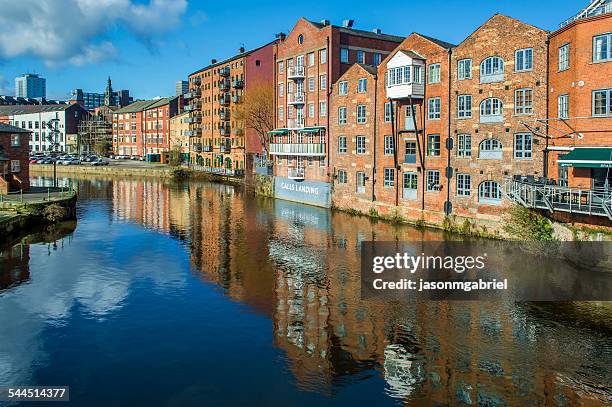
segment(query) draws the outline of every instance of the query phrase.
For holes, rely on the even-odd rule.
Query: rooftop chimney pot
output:
[[[352,28],[354,23],[354,20],[352,19],[345,19],[347,20],[343,20],[343,27],[348,28]]]

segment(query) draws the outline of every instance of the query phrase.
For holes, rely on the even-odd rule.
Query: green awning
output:
[[[321,128],[305,128],[301,130],[298,130],[303,133],[319,133],[321,130]]]
[[[562,167],[593,168],[612,168],[612,147],[594,147],[584,148],[580,147],[573,150],[568,154],[560,156],[559,155],[558,164]]]
[[[287,133],[289,131],[286,129],[278,129],[271,131],[267,132],[267,134],[276,135],[282,135]]]

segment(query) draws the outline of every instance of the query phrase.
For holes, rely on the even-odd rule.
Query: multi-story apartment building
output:
[[[332,86],[354,63],[377,66],[404,38],[385,34],[378,30],[368,31],[353,29],[353,20],[346,20],[342,26],[331,25],[327,19],[317,23],[301,18],[287,36],[281,35],[276,54],[275,82],[276,86],[275,99],[275,130],[271,132],[270,154],[274,157],[274,192],[279,198],[323,206],[331,206],[331,168],[329,139],[336,136],[329,133],[331,116],[329,106],[335,96],[332,92]],[[359,112],[360,120],[364,112]]]
[[[549,57],[550,62],[548,83],[549,91],[548,116],[548,176],[556,179],[559,185],[587,189],[612,188],[612,0],[593,2],[573,18],[563,23],[561,27],[550,34]]]
[[[170,148],[170,119],[178,113],[180,101],[180,97],[169,97],[156,100],[139,101],[113,112],[113,150],[115,154],[122,155],[145,157],[149,160],[165,162],[167,153]]]
[[[200,169],[206,171],[231,175],[242,175],[252,155],[262,153],[261,141],[255,130],[246,126],[244,120],[238,115],[238,105],[243,102],[244,95],[250,91],[257,92],[260,87],[273,87],[273,60],[275,41],[248,51],[241,47],[238,54],[222,61],[212,60],[210,65],[189,75],[189,92],[183,96],[189,101],[184,110],[191,114],[186,120],[191,124],[188,133],[191,139],[190,161]]]
[[[25,98],[46,98],[46,79],[42,77],[37,74],[29,73],[24,74],[15,78],[15,96]]]
[[[453,144],[453,150],[450,156],[450,181],[448,187],[453,208],[451,213],[473,218],[498,219],[501,212],[499,206],[504,203],[502,192],[505,180],[509,177],[528,175],[542,177],[545,139],[536,133],[540,127],[536,119],[546,116],[546,101],[547,33],[543,30],[506,16],[497,13],[452,50],[451,96],[449,103]]]
[[[31,132],[29,145],[32,152],[56,152],[77,153],[77,140],[80,123],[89,117],[89,113],[81,106],[77,104],[59,104],[57,105],[30,105],[0,106],[0,120]]]

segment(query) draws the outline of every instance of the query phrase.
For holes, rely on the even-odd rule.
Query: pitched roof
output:
[[[456,47],[456,45],[448,42],[444,41],[419,33],[413,33],[416,34],[440,46],[447,49]]]
[[[334,25],[325,25],[303,18],[303,19],[319,29],[329,26],[337,28],[340,32],[348,34],[367,38],[376,39],[380,39],[388,41],[398,42],[399,43],[403,41],[404,37],[394,35],[386,34],[378,34],[374,32],[346,27]]]
[[[369,73],[373,75],[376,75],[377,73],[377,68],[371,65],[361,64],[362,63],[357,63],[355,64],[361,67],[361,68],[365,70]]]
[[[117,110],[113,112],[114,114],[127,113],[133,113],[145,110],[148,107],[156,102],[155,100],[145,100],[141,101],[136,101],[129,105]]]
[[[398,52],[400,52],[406,55],[411,58],[416,59],[425,60],[426,58],[415,52],[411,50],[400,49]]]
[[[176,96],[173,96],[164,98],[156,100],[155,100],[153,104],[149,105],[146,109],[154,108],[158,107],[163,106],[171,102],[178,97]]]
[[[0,122],[0,133],[29,133],[29,131],[27,130]]]
[[[69,108],[74,105],[66,104],[60,104],[56,105],[14,105],[0,106],[0,115],[9,115],[22,114],[35,113],[48,112],[63,111]]]
[[[457,46],[461,45],[464,43],[478,32],[484,27],[491,21],[497,18],[502,18],[514,21],[524,25],[532,27],[539,30],[543,32],[547,32],[546,30],[542,29],[531,24],[526,23],[522,21],[506,15],[500,13],[496,13],[485,21],[485,22],[478,27],[459,44]]]
[[[187,76],[191,76],[212,68],[228,63],[236,59],[247,56],[252,53],[263,48],[276,42],[278,40],[274,40],[270,42],[263,45],[250,50],[248,50],[242,53],[239,53],[235,55],[204,67],[190,74]]]

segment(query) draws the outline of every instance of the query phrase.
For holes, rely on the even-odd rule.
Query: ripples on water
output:
[[[233,187],[202,183],[173,185],[151,180],[92,178],[77,180],[80,191],[78,222],[39,232],[0,250],[0,384],[69,384],[74,405],[151,405],[254,404],[393,404],[400,401],[425,405],[602,405],[610,402],[612,347],[609,304],[548,304],[485,302],[429,302],[395,303],[360,299],[359,246],[363,240],[439,240],[446,237],[440,233],[395,226],[286,202],[254,198]]]

